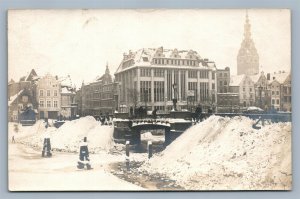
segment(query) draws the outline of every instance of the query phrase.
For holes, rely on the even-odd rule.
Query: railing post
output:
[[[130,170],[129,159],[129,145],[130,141],[127,140],[126,143],[126,161],[125,159],[126,163],[126,168],[128,172]]]
[[[148,147],[148,159],[150,159],[151,158],[153,153],[152,152],[153,148],[152,145],[152,141],[148,141],[148,145],[147,143]]]

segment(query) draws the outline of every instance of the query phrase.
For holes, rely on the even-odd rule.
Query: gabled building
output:
[[[237,75],[235,76],[231,76],[230,81],[230,92],[233,93],[239,93],[239,105],[243,107],[247,107],[252,106],[254,105],[255,99],[254,83],[249,76],[245,75]]]
[[[70,119],[74,118],[77,114],[77,110],[78,106],[75,100],[76,89],[72,82],[72,81],[69,75],[66,77],[62,77],[57,80],[60,82],[60,86],[61,90],[60,89],[61,103],[61,109],[59,115],[60,116],[63,118]]]
[[[269,87],[271,94],[271,106],[275,108],[276,110],[281,111],[292,111],[291,102],[291,74],[283,71],[280,71],[280,72],[268,75],[269,79]]]
[[[36,112],[37,112],[38,102],[37,104],[36,95],[36,89],[37,81],[39,78],[36,73],[34,69],[32,69],[30,73],[29,73],[25,76],[20,78],[19,82],[15,82],[12,78],[8,83],[8,113],[9,121],[13,121],[17,122],[19,119],[19,114],[29,107],[35,111]]]
[[[259,107],[265,110],[269,110],[267,109],[271,108],[271,93],[268,86],[268,81],[263,71],[259,74],[258,74],[250,76],[250,77],[254,83],[255,97],[255,106]]]
[[[82,108],[78,111],[83,115],[90,115],[97,116],[107,114],[112,114],[116,109],[118,100],[116,91],[118,91],[117,83],[113,82],[109,69],[108,64],[106,67],[105,73],[101,76],[96,77],[95,80],[87,84],[82,83],[80,91],[81,97],[78,93],[76,98],[82,103],[78,106]]]
[[[116,81],[120,84],[119,107],[126,108],[128,112],[131,107],[142,106],[147,108],[148,111],[155,109],[159,111],[168,112],[173,108],[173,100],[177,99],[177,110],[190,109],[194,105],[200,103],[204,105],[212,105],[217,103],[217,88],[216,67],[214,62],[201,58],[199,54],[193,50],[188,50],[166,49],[160,47],[158,48],[144,48],[134,52],[124,53],[123,58],[115,74]]]
[[[37,89],[36,87],[37,95],[37,100],[39,105],[38,108],[39,118],[42,119],[46,118],[53,119],[57,119],[60,113],[61,109],[61,87],[60,82],[57,77],[53,76],[49,74],[44,75],[46,76],[40,78],[37,83]]]

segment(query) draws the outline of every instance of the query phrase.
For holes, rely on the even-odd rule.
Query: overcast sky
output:
[[[202,58],[207,58],[216,62],[217,68],[223,68],[230,66],[232,74],[236,74],[236,59],[243,37],[246,10],[219,10],[214,10],[32,10],[24,10],[10,11],[8,19],[8,65],[8,79],[18,80],[22,76],[34,68],[39,75],[43,75],[49,72],[54,75],[63,76],[70,75],[74,83],[79,87],[82,81],[88,82],[93,80],[96,76],[104,74],[107,61],[112,75],[115,72],[121,61],[124,53],[130,50],[135,51],[141,48],[156,48],[162,46],[169,49],[187,50],[191,49],[197,51]],[[291,63],[291,47],[290,14],[289,10],[255,10],[249,9],[248,13],[251,25],[252,36],[259,55],[260,70],[267,72],[272,72],[281,70],[290,71]]]

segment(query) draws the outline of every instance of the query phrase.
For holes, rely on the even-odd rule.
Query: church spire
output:
[[[259,57],[253,40],[251,36],[251,26],[248,14],[248,10],[246,10],[245,22],[244,27],[244,38],[241,44],[240,50],[239,50],[237,58],[237,73],[238,75],[242,74],[253,75],[258,74],[259,70]]]
[[[251,26],[248,15],[248,10],[246,10],[246,19],[244,27],[244,36],[246,40],[247,40],[251,38]]]
[[[106,66],[105,74],[110,74],[110,72],[108,67],[108,63],[107,61]]]

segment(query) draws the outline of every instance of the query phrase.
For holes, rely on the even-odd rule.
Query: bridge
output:
[[[167,145],[180,135],[187,129],[196,123],[197,119],[193,113],[189,112],[172,112],[169,114],[159,115],[159,119],[153,118],[131,118],[123,114],[122,117],[115,116],[114,123],[114,138],[118,138],[126,140],[130,140],[132,144],[141,144],[141,132],[145,130],[154,130],[161,129],[165,131],[165,145]],[[224,117],[230,117],[243,116],[248,117],[257,121],[252,127],[256,129],[261,128],[257,125],[261,122],[263,127],[265,122],[265,121],[276,122],[290,122],[292,117],[291,118],[291,113],[203,113],[199,116],[199,120],[201,121],[213,115]]]

